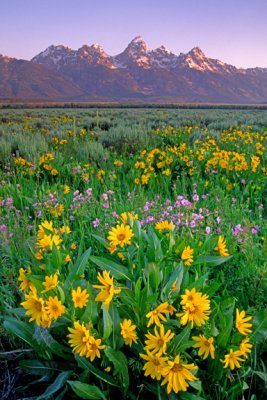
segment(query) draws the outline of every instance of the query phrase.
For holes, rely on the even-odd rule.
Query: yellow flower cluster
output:
[[[56,137],[53,137],[51,140],[53,147],[56,150],[58,150],[60,146],[62,146],[68,143],[68,140],[66,139],[60,139]]]
[[[39,158],[38,164],[42,170],[43,172],[48,171],[52,176],[56,176],[58,173],[57,169],[52,166],[51,161],[55,160],[54,159],[54,157],[52,153],[46,153]]]
[[[167,315],[173,315],[176,310],[172,305],[167,302],[164,302],[145,316],[148,318],[148,327],[155,323],[153,333],[149,332],[144,336],[146,337],[144,351],[145,349],[145,354],[141,353],[140,357],[146,361],[143,368],[145,376],[149,376],[153,379],[162,380],[161,385],[167,385],[166,389],[168,394],[172,391],[176,393],[182,391],[186,391],[189,386],[188,381],[195,381],[197,379],[191,371],[197,370],[197,366],[193,364],[186,364],[178,354],[173,358],[168,355],[168,346],[174,337],[174,333],[169,328],[166,332],[162,322],[167,322]]]
[[[253,318],[250,316],[246,317],[245,311],[240,312],[236,308],[236,317],[235,326],[239,333],[246,336],[239,345],[239,349],[237,350],[230,349],[230,353],[226,354],[224,360],[220,360],[224,363],[224,368],[228,368],[228,367],[232,370],[236,368],[241,368],[240,362],[244,362],[248,355],[251,351],[252,345],[249,341],[249,337],[247,335],[253,331],[249,328],[252,328],[252,325],[249,321]]]
[[[16,157],[14,161],[15,165],[22,171],[26,173],[31,174],[33,173],[33,169],[32,168],[33,164],[30,162],[26,160],[22,157]]]
[[[74,321],[74,328],[68,328],[70,333],[68,334],[70,346],[72,347],[74,352],[80,355],[90,359],[91,363],[96,358],[101,358],[100,351],[106,347],[101,344],[101,339],[97,339],[92,335],[90,333],[90,326],[84,324],[84,322],[80,323],[79,321]]]

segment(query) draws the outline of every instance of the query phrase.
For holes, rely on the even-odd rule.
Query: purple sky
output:
[[[18,58],[30,59],[37,54],[52,44],[57,45],[61,44],[77,49],[85,44],[100,43],[108,54],[113,55],[120,53],[135,36],[141,35],[151,49],[164,45],[175,53],[187,52],[195,46],[199,46],[206,55],[212,58],[216,58],[239,67],[267,67],[267,0],[137,0],[133,1],[117,0],[2,0],[0,4],[0,54]]]

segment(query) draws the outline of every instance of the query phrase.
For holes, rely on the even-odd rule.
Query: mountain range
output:
[[[135,100],[153,102],[183,102],[228,103],[254,104],[267,102],[267,68],[238,68],[218,60],[207,57],[198,47],[194,47],[190,52],[177,55],[162,46],[153,50],[149,49],[142,37],[138,36],[132,40],[123,52],[115,56],[109,56],[99,44],[81,46],[77,51],[62,45],[56,46],[52,45],[34,57],[31,61],[21,60],[0,55],[0,99],[13,99],[67,101],[128,101]]]

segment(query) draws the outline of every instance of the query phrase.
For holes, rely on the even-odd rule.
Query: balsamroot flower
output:
[[[107,239],[111,242],[110,244],[114,246],[120,245],[122,247],[125,245],[130,245],[131,243],[131,239],[134,235],[130,226],[128,225],[121,224],[121,225],[118,224],[115,229],[114,226],[109,233]]]
[[[58,298],[57,296],[53,297],[50,296],[48,300],[46,302],[46,311],[50,319],[54,318],[56,320],[62,315],[63,315],[65,311],[65,307]]]
[[[181,259],[183,260],[185,266],[190,266],[193,262],[193,256],[194,250],[189,247],[191,246],[186,246],[181,255]]]
[[[113,284],[114,278],[115,277],[111,277],[109,272],[107,271],[103,271],[103,274],[98,273],[97,279],[102,284],[100,285],[93,285],[94,288],[99,289],[100,289],[100,291],[95,299],[95,301],[99,301],[103,302],[106,306],[108,309],[110,304],[112,300],[114,295],[120,293],[121,289],[115,289],[114,282]]]
[[[229,252],[227,248],[226,243],[224,236],[220,235],[218,240],[217,245],[215,248],[215,250],[219,252],[220,256],[225,257],[225,256],[229,256]]]
[[[46,288],[41,292],[44,293],[45,293],[57,287],[58,283],[58,275],[56,272],[54,275],[46,276],[45,278],[45,282],[42,283],[42,285]]]
[[[240,357],[241,356],[243,355],[240,350],[234,351],[231,349],[230,348],[230,353],[226,354],[224,360],[220,360],[225,364],[223,368],[227,368],[229,366],[231,370],[235,369],[236,368],[240,368],[241,366],[239,362],[243,362],[245,360]]]
[[[149,376],[153,379],[160,380],[162,377],[163,371],[164,369],[167,365],[167,357],[163,357],[157,354],[153,354],[149,352],[146,353],[148,354],[140,354],[141,358],[147,361],[144,366],[143,369],[145,370],[144,374],[145,376]]]
[[[247,321],[250,321],[252,318],[252,316],[250,316],[246,317],[246,315],[245,311],[238,312],[240,311],[237,308],[236,310],[236,328],[242,335],[246,335],[252,332],[252,330],[250,329],[252,326],[252,324]]]
[[[191,291],[186,289],[185,295],[181,295],[182,299],[181,303],[183,312],[176,314],[180,319],[180,324],[184,325],[191,322],[191,328],[193,328],[194,324],[198,326],[204,325],[209,318],[210,310],[210,301],[205,293],[203,296],[201,292],[197,292],[194,287]]]
[[[105,345],[101,345],[101,339],[96,339],[92,336],[90,336],[89,341],[89,348],[86,354],[86,357],[90,359],[91,363],[97,356],[97,358],[101,358],[100,351],[98,351],[105,348]]]
[[[32,290],[28,295],[25,295],[25,301],[20,304],[27,310],[25,314],[31,316],[29,322],[34,321],[35,321],[38,326],[40,326],[42,321],[42,318],[45,313],[44,301],[43,299],[38,297],[36,289],[34,288],[33,292]]]
[[[34,286],[28,278],[26,274],[30,274],[31,272],[31,270],[29,266],[27,270],[27,272],[25,269],[21,268],[19,270],[19,274],[18,281],[21,282],[19,288],[23,291],[34,290]]]
[[[157,230],[162,233],[162,232],[167,231],[175,230],[174,229],[175,227],[173,223],[166,220],[162,221],[161,221],[157,223],[156,222],[155,229]]]
[[[241,355],[245,357],[246,358],[248,358],[248,354],[251,353],[251,348],[254,346],[250,343],[249,342],[249,337],[246,337],[240,344],[239,349],[241,353]]]
[[[81,289],[80,285],[76,290],[72,290],[72,299],[75,308],[83,308],[88,302],[89,295],[86,290],[87,289],[81,290]]]
[[[214,340],[215,339],[211,338],[207,339],[204,335],[201,335],[197,336],[193,336],[192,339],[197,342],[195,345],[192,346],[195,348],[199,348],[198,353],[199,356],[205,355],[203,357],[203,359],[205,359],[210,355],[213,360],[214,358],[214,353],[215,349],[213,344]]]
[[[74,328],[68,328],[70,334],[67,335],[69,339],[69,343],[75,353],[77,353],[81,356],[84,356],[90,359],[91,363],[96,357],[101,358],[100,351],[106,346],[101,344],[101,339],[95,339],[91,334],[90,336],[90,331],[89,326],[85,326],[83,321],[81,324],[79,321],[74,321]]]
[[[150,331],[149,333],[145,335],[148,340],[145,341],[146,346],[145,349],[148,352],[154,353],[158,355],[166,354],[167,346],[168,342],[174,337],[174,333],[172,333],[170,329],[165,333],[163,324],[159,326],[159,332],[157,331],[157,327],[154,327],[154,331],[155,335],[153,335]]]
[[[173,315],[173,314],[176,310],[172,305],[167,302],[161,303],[158,307],[146,314],[146,317],[150,319],[149,320],[147,326],[148,327],[153,324],[156,324],[157,326],[161,326],[161,321],[165,321],[166,323],[167,319],[165,315],[162,314],[168,314]]]
[[[124,340],[125,344],[130,346],[131,347],[133,342],[137,343],[136,325],[132,325],[132,323],[130,319],[124,319],[122,323],[120,323],[121,330],[121,334]]]
[[[188,381],[194,381],[198,380],[189,370],[196,370],[199,368],[193,364],[185,364],[181,363],[179,354],[177,355],[173,361],[168,360],[168,364],[163,370],[162,375],[164,376],[164,380],[162,381],[161,386],[167,384],[167,393],[170,394],[172,390],[177,394],[180,391],[186,391],[189,386]]]
[[[74,324],[74,328],[68,328],[69,332],[71,333],[66,336],[69,338],[69,343],[75,353],[77,353],[81,356],[83,356],[88,352],[90,343],[90,332],[88,328],[84,325],[84,322],[80,323],[79,321],[75,321]]]

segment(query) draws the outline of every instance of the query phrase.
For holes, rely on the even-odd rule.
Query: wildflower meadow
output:
[[[265,399],[267,383],[267,268],[266,221],[267,173],[266,155],[267,139],[267,111],[258,109],[240,109],[82,108],[1,108],[0,113],[0,394],[1,399],[105,399],[212,400],[235,399]]]

